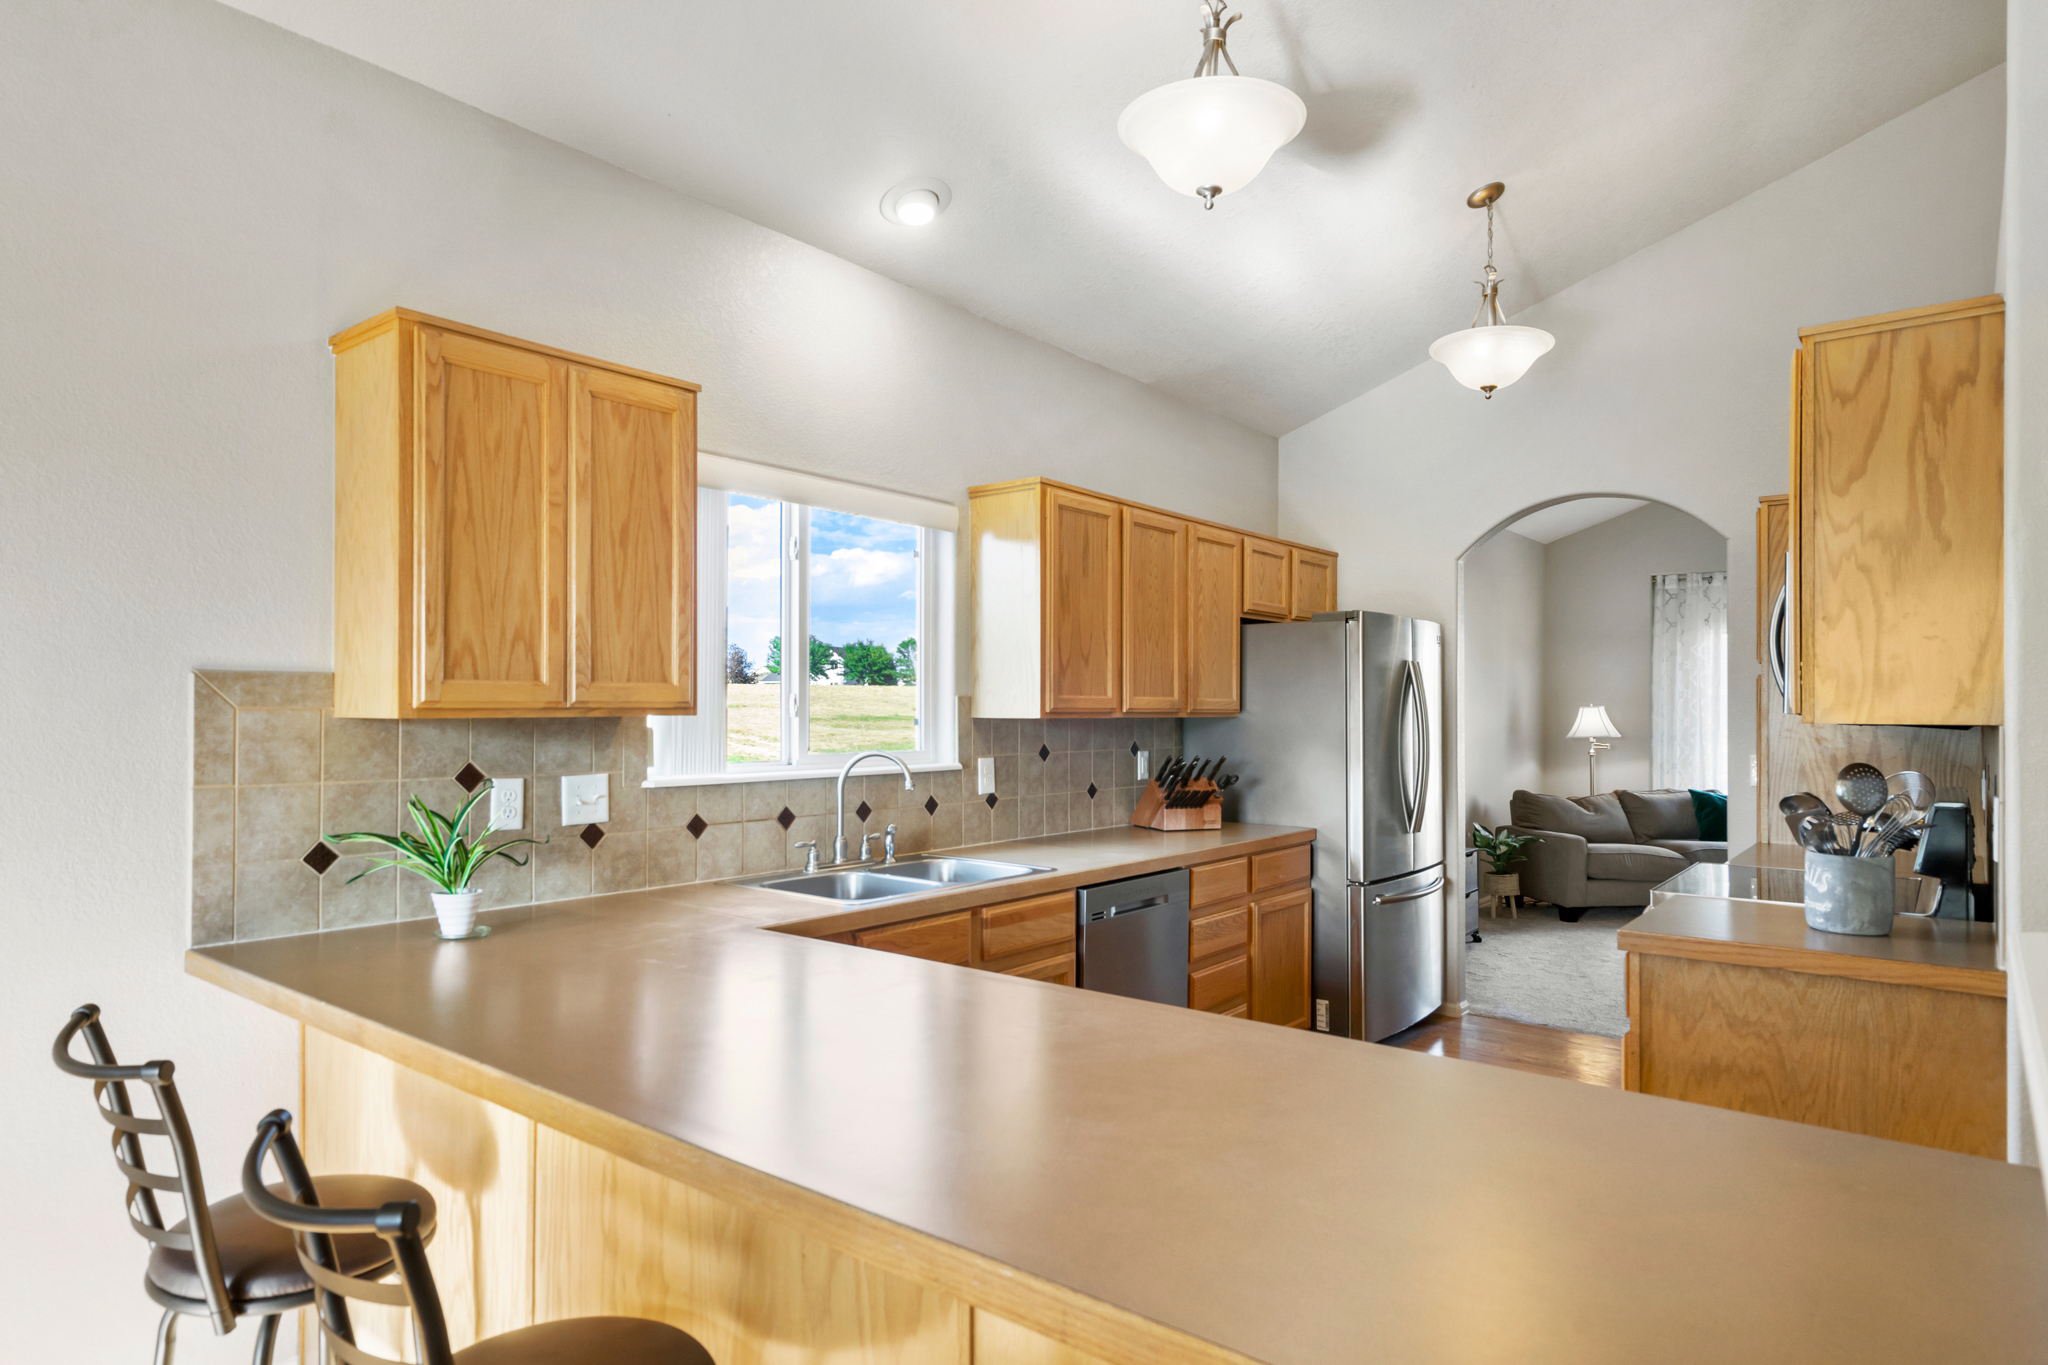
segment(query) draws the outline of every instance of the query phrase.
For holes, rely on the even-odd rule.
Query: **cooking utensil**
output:
[[[1826,810],[1808,815],[1801,823],[1798,833],[1799,843],[1808,850],[1844,856],[1854,856],[1863,831],[1860,820],[1853,815]]]
[[[1917,810],[1924,812],[1934,804],[1937,798],[1936,786],[1926,774],[1913,770],[1903,770],[1886,777],[1887,789],[1895,796],[1905,796]]]
[[[1855,762],[1843,767],[1838,774],[1835,792],[1840,804],[1860,818],[1874,815],[1890,796],[1885,775],[1877,768],[1867,763]]]
[[[1829,812],[1830,808],[1824,800],[1809,792],[1803,792],[1787,796],[1779,804],[1779,808],[1795,841],[1801,841],[1801,824],[1810,815]]]

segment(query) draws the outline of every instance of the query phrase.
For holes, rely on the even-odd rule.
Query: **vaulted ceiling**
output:
[[[1479,183],[1505,179],[1500,254],[1509,313],[1587,276],[2003,61],[2005,0],[1249,0],[1230,44],[1240,70],[1290,84],[1309,105],[1307,129],[1246,189],[1209,212],[1165,187],[1115,136],[1117,113],[1141,91],[1189,74],[1199,51],[1195,0],[865,0],[771,0],[719,5],[672,0],[226,0],[247,11],[638,174],[779,230],[1261,431],[1281,434],[1418,362],[1432,338],[1469,321],[1485,224],[1462,200]],[[932,228],[905,230],[878,214],[882,191],[910,176],[949,182],[952,207]]]

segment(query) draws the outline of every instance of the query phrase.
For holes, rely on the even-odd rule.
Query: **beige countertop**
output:
[[[490,939],[444,945],[426,921],[196,950],[191,973],[637,1159],[652,1151],[753,1178],[750,1199],[826,1200],[1253,1357],[1277,1361],[2002,1360],[2039,1357],[2048,1338],[2048,1220],[2036,1171],[1894,1143],[884,954],[770,929],[803,917],[800,901],[727,883],[708,883],[499,912]],[[916,913],[986,903],[1227,850],[1300,840],[1300,831],[1235,827],[1190,835],[1121,829],[978,847],[973,854],[1055,866],[1057,873],[929,898]]]
[[[1995,925],[1898,915],[1890,934],[1874,936],[1827,933],[1807,927],[1801,905],[1801,851],[1780,845],[1759,845],[1734,856],[1726,866],[1697,865],[1657,890],[1646,913],[1619,930],[1618,945],[1622,950],[1732,962],[2004,996],[2005,976],[1999,965]]]

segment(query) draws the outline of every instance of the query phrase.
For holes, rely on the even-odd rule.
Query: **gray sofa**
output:
[[[1516,791],[1510,800],[1510,830],[1540,839],[1526,849],[1526,860],[1516,866],[1524,895],[1558,906],[1562,920],[1576,921],[1587,907],[1644,907],[1652,889],[1696,862],[1726,863],[1727,842],[1702,840],[1687,789],[1640,791],[1623,790],[1580,798]]]

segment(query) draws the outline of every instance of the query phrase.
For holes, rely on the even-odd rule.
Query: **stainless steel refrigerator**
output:
[[[1313,1019],[1316,1030],[1368,1040],[1384,1039],[1426,1017],[1441,1004],[1446,929],[1441,766],[1437,738],[1441,719],[1442,629],[1434,622],[1359,611],[1322,614],[1309,621],[1244,625],[1242,708],[1236,717],[1185,722],[1185,752],[1226,759],[1241,779],[1228,795],[1225,814],[1233,820],[1314,827],[1318,832],[1313,875]]]

